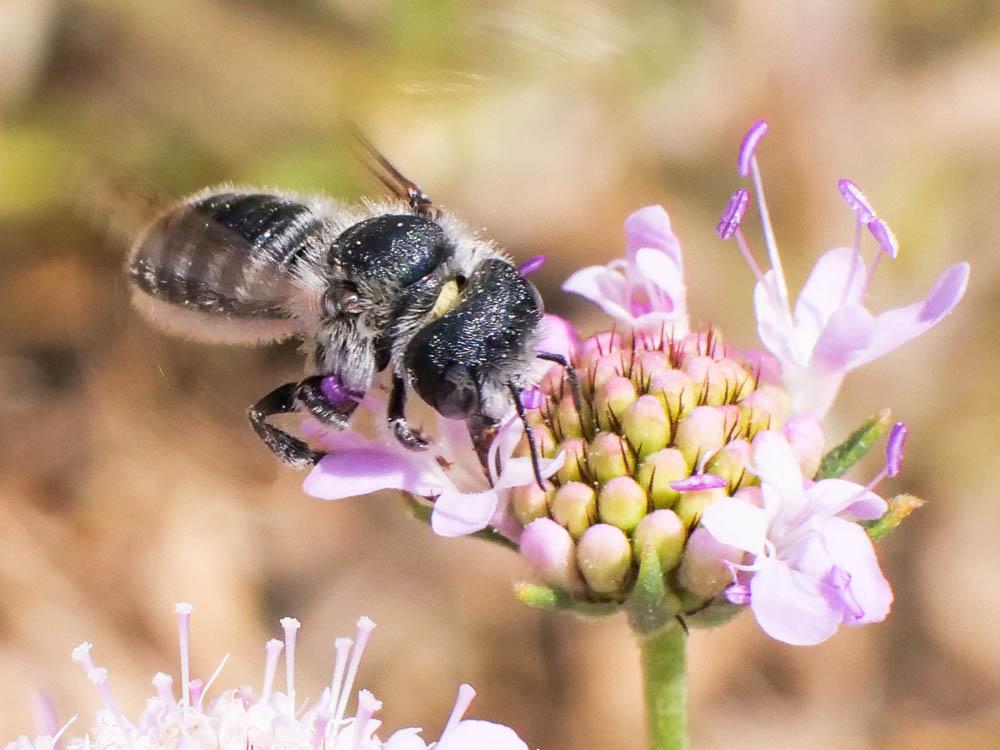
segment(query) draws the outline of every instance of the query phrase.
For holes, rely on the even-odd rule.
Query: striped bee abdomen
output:
[[[128,264],[128,279],[139,293],[136,302],[149,310],[151,318],[169,328],[182,330],[195,338],[219,339],[217,334],[192,330],[198,324],[223,321],[270,322],[278,334],[248,331],[244,334],[229,331],[233,340],[279,338],[292,333],[293,296],[302,292],[296,284],[319,259],[328,234],[324,219],[308,206],[287,197],[268,194],[226,191],[199,195],[161,216],[134,245]],[[175,320],[176,315],[165,307],[190,314],[182,323]]]

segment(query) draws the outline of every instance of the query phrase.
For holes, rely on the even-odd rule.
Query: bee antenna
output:
[[[532,426],[527,419],[526,411],[521,398],[521,392],[513,383],[509,383],[508,387],[511,393],[517,414],[524,427],[526,437],[528,442],[533,471],[537,485],[544,493],[546,490],[545,481],[541,473],[539,456],[537,444]]]
[[[355,123],[347,119],[344,126],[360,152],[360,158],[376,178],[394,196],[407,202],[415,214],[435,219],[438,212],[431,199],[417,184],[403,175],[372,143]]]

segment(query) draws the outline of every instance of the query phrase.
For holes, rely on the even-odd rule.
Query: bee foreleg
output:
[[[544,352],[536,352],[536,357],[543,360],[553,362],[560,365],[563,369],[570,384],[571,392],[575,407],[578,413],[582,414],[582,406],[583,402],[582,393],[578,377],[575,369],[569,360],[561,354]]]
[[[531,462],[535,480],[538,486],[543,492],[547,491],[546,484],[541,472],[539,454],[533,428],[527,417],[526,411],[521,398],[521,391],[512,383],[508,385],[517,414],[523,425],[529,448]]]
[[[289,465],[299,468],[304,468],[315,464],[323,455],[313,450],[303,441],[267,423],[267,419],[271,416],[295,411],[297,407],[297,395],[300,383],[285,383],[269,393],[248,409],[248,416],[255,432],[271,451]]]
[[[394,374],[387,412],[387,419],[397,440],[405,447],[412,450],[424,450],[428,447],[428,443],[417,428],[412,427],[405,418],[406,382],[401,376]]]
[[[325,424],[334,426],[340,429],[344,429],[348,427],[350,417],[357,405],[357,401],[353,399],[346,393],[331,395],[328,389],[324,387],[324,382],[333,376],[314,376],[305,379],[298,384],[295,395],[296,405],[300,407]]]

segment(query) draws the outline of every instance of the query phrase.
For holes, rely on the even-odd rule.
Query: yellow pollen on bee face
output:
[[[432,312],[434,317],[441,317],[457,305],[460,290],[458,282],[454,279],[449,279],[443,286],[435,302]]]

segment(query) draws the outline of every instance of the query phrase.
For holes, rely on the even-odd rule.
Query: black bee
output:
[[[274,415],[303,410],[336,429],[346,427],[360,397],[369,390],[377,373],[390,368],[392,383],[386,416],[399,443],[413,450],[426,449],[429,443],[405,418],[405,402],[410,387],[445,418],[465,420],[482,457],[487,438],[512,404],[524,419],[520,393],[531,384],[532,360],[541,358],[568,365],[561,356],[535,350],[544,309],[539,293],[493,242],[479,238],[457,219],[433,205],[429,197],[362,138],[367,154],[394,198],[350,207],[324,199],[225,186],[198,192],[159,216],[134,244],[126,266],[136,305],[155,325],[195,340],[252,345],[298,336],[307,356],[307,377],[275,388],[247,411],[257,435],[286,463],[303,468],[322,457],[304,442],[267,422]],[[538,484],[543,485],[530,426],[526,423]]]

